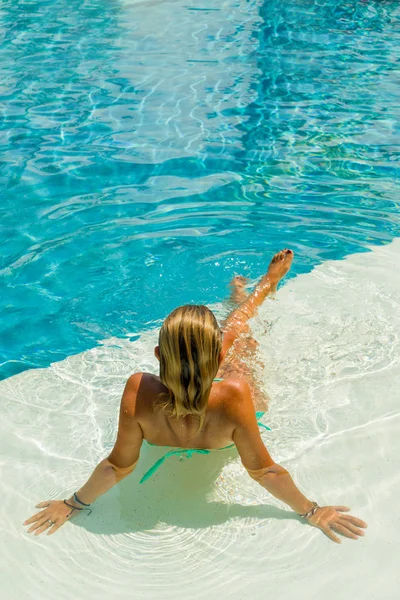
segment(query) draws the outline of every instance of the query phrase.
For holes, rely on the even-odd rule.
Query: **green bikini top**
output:
[[[170,450],[154,463],[154,465],[141,477],[140,484],[141,484],[148,480],[160,467],[168,457],[176,455],[182,458],[185,456],[190,459],[195,454],[209,454],[212,452],[216,452],[235,447],[235,444],[231,444],[222,448],[212,449],[201,449],[191,448],[187,449],[183,448],[176,450]],[[258,426],[269,431],[271,429],[258,420],[266,413],[262,411],[257,411],[256,415]],[[214,382],[222,381],[222,378],[215,378]],[[161,447],[156,444],[152,444],[149,442],[145,442],[151,446],[156,446]]]

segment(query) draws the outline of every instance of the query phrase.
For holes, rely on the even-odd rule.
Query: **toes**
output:
[[[281,260],[282,258],[282,251],[279,252],[273,256],[273,258],[271,262],[274,263],[275,263]]]
[[[248,279],[246,277],[239,275],[237,276],[235,276],[234,279],[235,283],[241,284],[244,285],[247,283]]]
[[[293,251],[289,249],[285,248],[273,256],[271,263],[276,263],[276,262],[285,260],[288,257],[293,257]]]
[[[292,257],[293,255],[293,251],[289,249],[285,248],[280,254],[282,255],[282,258],[283,260],[289,257]]]
[[[247,284],[248,280],[246,277],[239,275],[237,275],[231,280],[230,285],[236,287],[243,287]]]

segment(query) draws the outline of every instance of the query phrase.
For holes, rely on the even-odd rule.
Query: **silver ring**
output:
[[[46,521],[52,525],[56,524],[55,523],[55,522],[49,519]]]

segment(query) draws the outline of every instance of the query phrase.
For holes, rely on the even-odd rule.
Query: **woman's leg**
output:
[[[294,255],[292,251],[286,249],[274,255],[267,272],[251,294],[247,296],[244,289],[245,278],[235,277],[231,284],[234,289],[232,295],[232,300],[241,304],[231,312],[223,324],[223,344],[222,351],[224,358],[218,373],[219,377],[225,377],[230,374],[235,375],[239,374],[247,379],[252,390],[256,410],[266,410],[268,402],[265,392],[260,389],[256,379],[253,366],[255,361],[260,363],[256,353],[258,344],[250,334],[248,320],[256,315],[258,308],[269,294],[274,293],[280,280],[289,271]]]
[[[230,283],[231,291],[231,295],[229,301],[230,305],[237,307],[245,301],[248,296],[248,294],[245,289],[246,284],[249,280],[245,277],[241,276],[235,276]]]
[[[268,295],[275,292],[278,284],[285,274],[289,271],[294,255],[291,250],[286,249],[274,255],[268,270],[254,290],[250,295],[244,298],[240,305],[229,314],[223,325],[223,353],[226,354],[236,339],[243,333],[248,333],[249,329],[247,321],[256,315],[258,307],[260,306]],[[232,282],[233,285],[236,278]]]

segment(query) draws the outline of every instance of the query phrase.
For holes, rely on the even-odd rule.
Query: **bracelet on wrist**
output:
[[[70,515],[74,510],[83,511],[81,510],[88,512],[89,516],[91,514],[92,510],[93,509],[82,507],[78,507],[71,504],[65,499],[63,501],[65,505],[71,508],[72,509]]]
[[[312,507],[307,513],[301,514],[299,516],[305,519],[307,519],[314,515],[320,507],[317,502],[313,501],[312,502]]]
[[[79,499],[76,493],[76,491],[73,495],[74,500],[78,503],[86,507],[88,507],[91,505],[86,503],[85,503]]]

